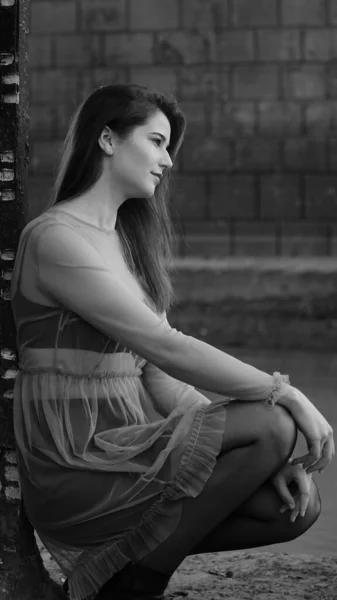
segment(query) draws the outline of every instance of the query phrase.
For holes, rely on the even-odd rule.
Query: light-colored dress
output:
[[[123,258],[118,233],[89,224],[55,206],[26,225],[20,238],[12,280],[12,304],[17,333],[19,372],[15,383],[14,404],[14,428],[21,489],[28,516],[40,538],[68,579],[71,599],[93,598],[102,585],[128,562],[138,560],[153,550],[173,532],[179,523],[182,507],[181,499],[199,495],[211,475],[220,451],[225,430],[227,397],[223,395],[212,402],[190,385],[166,373],[176,360],[168,354],[170,348],[200,352],[199,341],[170,327],[165,313],[158,315],[137,278],[130,273]],[[270,381],[262,382],[260,371],[252,368],[251,397],[266,398],[270,390]],[[233,384],[229,396],[247,394],[247,385],[241,390]],[[205,383],[207,383],[207,348],[205,344]]]

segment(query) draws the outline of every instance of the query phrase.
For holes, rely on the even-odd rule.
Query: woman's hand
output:
[[[304,469],[307,469],[307,473],[311,473],[317,470],[320,472],[330,463],[335,453],[335,448],[332,428],[323,416],[302,392],[291,386],[290,392],[279,399],[279,403],[284,405],[291,413],[299,429],[306,439],[308,450],[308,454],[295,458],[292,462],[293,466],[302,463]]]
[[[290,521],[294,522],[299,514],[304,517],[309,502],[312,480],[312,475],[306,472],[300,464],[295,466],[289,461],[271,480],[272,483],[280,497],[285,503],[285,505],[281,507],[280,512],[284,512],[289,509],[291,510]],[[298,490],[294,498],[290,491],[289,486],[293,482],[297,483]]]

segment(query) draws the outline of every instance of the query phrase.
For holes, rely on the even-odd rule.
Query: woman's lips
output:
[[[157,174],[152,172],[150,173],[159,179],[160,182],[162,176],[160,175],[162,174]]]

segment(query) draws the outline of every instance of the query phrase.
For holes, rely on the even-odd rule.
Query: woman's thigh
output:
[[[288,410],[277,404],[273,406],[267,404],[262,401],[250,401],[245,402],[236,400],[231,402],[226,406],[227,416],[222,445],[221,453],[227,452],[236,448],[246,446],[265,438],[275,438],[276,444],[277,441],[296,444],[297,428],[294,420]]]

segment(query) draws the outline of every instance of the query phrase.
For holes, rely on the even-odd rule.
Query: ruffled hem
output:
[[[118,541],[108,542],[94,549],[86,550],[82,552],[73,571],[68,579],[70,600],[94,600],[95,596],[106,581],[119,571],[130,561],[138,561],[154,550],[170,536],[179,524],[182,508],[180,500],[185,497],[196,497],[203,489],[211,475],[216,464],[216,459],[221,450],[227,413],[225,406],[229,402],[224,399],[213,403],[198,410],[194,419],[190,440],[184,453],[177,473],[173,480],[167,483],[166,488],[159,499],[145,512],[139,525],[131,531],[126,532]]]

